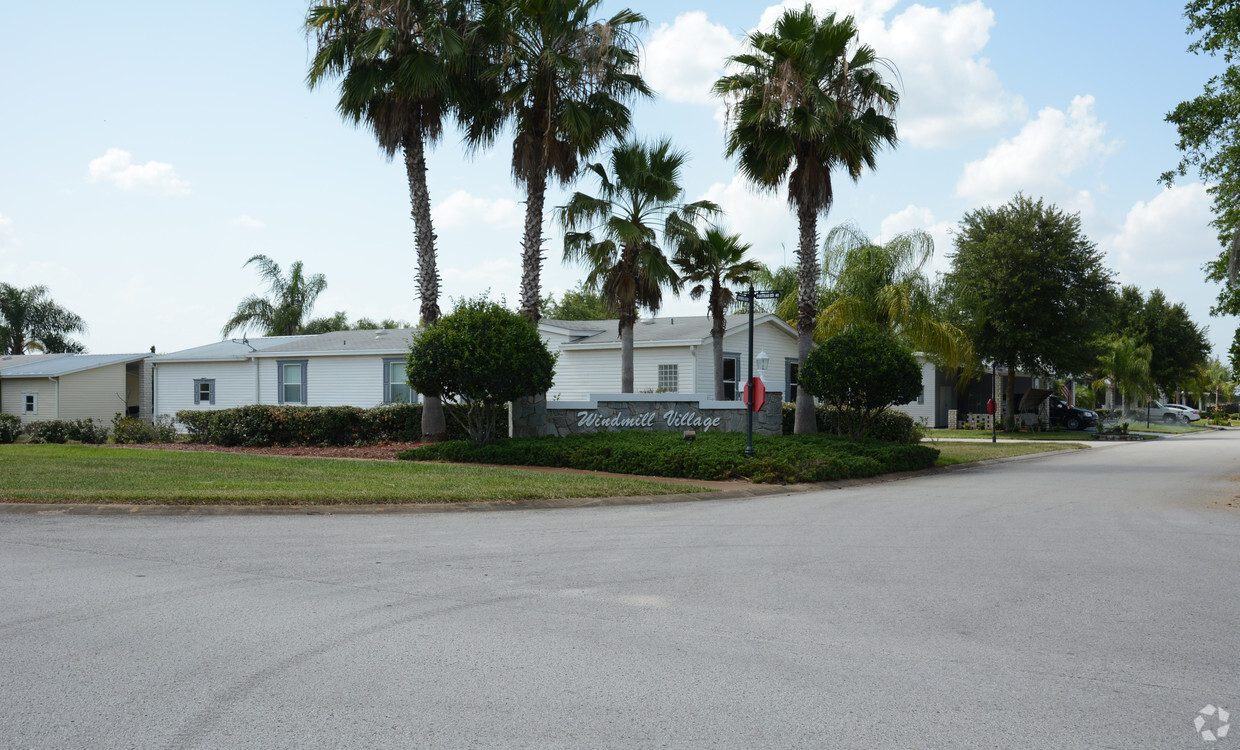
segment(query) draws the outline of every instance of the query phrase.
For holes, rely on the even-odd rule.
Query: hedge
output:
[[[0,413],[0,444],[14,443],[21,433],[22,425],[20,418],[15,415]]]
[[[291,446],[332,446],[372,444],[382,442],[417,442],[421,437],[422,404],[396,404],[366,410],[349,406],[317,407],[257,405],[217,410],[185,410],[177,412],[176,420],[187,428],[191,441],[226,446],[268,447],[274,445]],[[463,415],[464,406],[446,403],[445,410],[449,439],[466,439],[466,434],[457,417]],[[504,424],[498,426],[501,433],[507,433],[506,414]]]
[[[912,444],[917,442],[919,437],[915,422],[911,416],[903,412],[889,409],[879,414],[870,430],[869,437],[875,440],[904,444]],[[819,432],[835,435],[837,431],[838,411],[826,404],[817,404],[816,409],[816,419]],[[783,435],[792,435],[795,421],[795,403],[784,403],[782,413]]]
[[[23,429],[33,443],[43,443],[62,444],[70,440],[78,441],[84,444],[101,444],[107,441],[108,429],[104,424],[94,422],[93,418],[74,420],[45,420],[30,422]],[[9,441],[0,440],[0,442],[13,442]]]
[[[754,436],[755,458],[745,458],[746,435],[738,433],[699,433],[695,441],[685,441],[679,432],[634,431],[504,440],[480,448],[466,441],[450,441],[399,453],[401,459],[569,468],[632,474],[708,480],[748,478],[756,482],[812,482],[873,476],[890,472],[928,468],[936,463],[939,452],[929,446],[894,444],[869,440],[850,442],[832,435]]]

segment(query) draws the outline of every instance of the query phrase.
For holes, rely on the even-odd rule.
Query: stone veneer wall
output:
[[[747,411],[741,402],[718,402],[701,395],[677,394],[591,394],[592,400],[588,402],[547,402],[543,397],[515,402],[510,406],[510,436],[526,437],[627,430],[652,431],[745,432],[747,428]],[[782,393],[768,391],[763,409],[753,415],[754,434],[777,435],[782,433]],[[666,417],[669,412],[675,413],[670,422]]]
[[[139,411],[138,418],[147,422],[153,422],[153,406],[154,402],[153,393],[153,365],[149,357],[139,362],[138,393]]]

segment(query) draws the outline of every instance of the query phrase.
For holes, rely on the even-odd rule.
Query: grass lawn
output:
[[[1152,421],[1147,428],[1145,421],[1129,420],[1129,427],[1130,431],[1172,434],[1178,434],[1209,431],[1211,428],[1207,426],[1189,425],[1168,425],[1158,422]]]
[[[1091,432],[1012,432],[998,431],[996,437],[1000,440],[1035,440],[1058,441],[1072,441],[1089,440]],[[969,430],[927,429],[922,432],[928,438],[946,438],[987,440],[991,439],[991,432],[987,430]]]
[[[66,445],[0,446],[0,501],[162,504],[234,504],[255,505],[419,503],[651,495],[703,491],[700,487],[643,480],[437,464],[283,457],[201,452],[181,452]]]
[[[1052,443],[1047,444],[1027,443],[959,443],[937,442],[932,444],[940,450],[937,466],[943,466],[999,458],[1065,450],[1085,449],[1084,446],[1074,444]]]

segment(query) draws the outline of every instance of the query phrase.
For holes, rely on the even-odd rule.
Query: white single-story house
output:
[[[6,357],[0,360],[0,412],[17,415],[25,423],[50,420],[71,420],[89,418],[108,424],[118,412],[150,418],[142,406],[150,401],[144,386],[144,362],[150,354],[125,354],[58,354]]]
[[[232,339],[150,358],[154,369],[154,414],[174,415],[181,410],[223,409],[256,404],[330,406],[350,405],[368,409],[385,403],[416,402],[417,396],[406,383],[405,364],[414,329],[346,330],[316,335]]]
[[[663,392],[714,395],[713,343],[710,317],[703,315],[640,319],[634,327],[634,390],[638,392]],[[539,332],[550,349],[559,354],[553,386],[547,400],[586,401],[594,394],[612,394],[620,392],[621,374],[620,366],[621,346],[617,320],[573,321],[546,319],[539,322]],[[785,401],[794,400],[798,369],[796,331],[772,312],[754,316],[754,357],[765,351],[770,363],[763,377],[767,390],[781,392]],[[728,315],[723,339],[725,400],[739,400],[748,376],[748,315]]]

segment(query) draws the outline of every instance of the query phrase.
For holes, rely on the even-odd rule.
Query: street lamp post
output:
[[[780,291],[770,290],[755,291],[751,283],[748,290],[737,294],[737,298],[748,303],[749,330],[748,335],[748,356],[747,383],[746,390],[750,395],[747,405],[747,446],[744,453],[746,457],[754,457],[753,440],[753,395],[755,391],[754,376],[754,305],[756,299],[773,300],[779,299],[781,295]],[[765,371],[765,362],[761,368]],[[763,359],[764,353],[758,358]],[[769,362],[769,357],[764,358]]]

